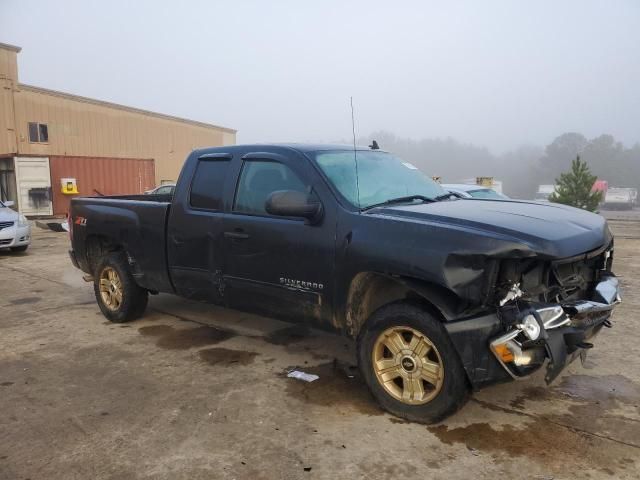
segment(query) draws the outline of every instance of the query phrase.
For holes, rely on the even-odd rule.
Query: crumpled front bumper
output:
[[[545,379],[547,383],[551,383],[567,365],[581,355],[584,360],[587,350],[593,347],[591,341],[603,328],[612,326],[609,319],[614,308],[621,300],[618,278],[611,274],[607,274],[601,278],[595,288],[591,299],[568,302],[560,304],[539,304],[520,302],[516,305],[502,307],[500,312],[507,324],[512,325],[507,332],[490,340],[490,348],[497,360],[513,379],[526,377],[546,362],[547,368]],[[525,320],[528,316],[530,324],[535,319],[539,327],[539,336],[532,340],[526,332]]]

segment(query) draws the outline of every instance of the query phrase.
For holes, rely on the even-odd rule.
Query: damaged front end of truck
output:
[[[531,260],[504,262],[500,274],[498,292],[501,296],[497,310],[500,320],[506,331],[490,341],[490,348],[495,357],[512,378],[520,378],[526,376],[539,368],[546,362],[547,368],[545,379],[547,383],[552,382],[566,366],[579,356],[583,358],[593,345],[591,341],[603,328],[612,326],[610,319],[613,309],[621,300],[618,280],[611,271],[613,255],[613,243],[605,248],[569,259],[547,261]]]
[[[484,273],[474,282],[465,286],[466,294],[483,295],[483,306],[494,311],[459,321],[448,322],[446,327],[460,355],[472,385],[476,387],[507,380],[524,378],[546,365],[545,381],[550,384],[567,365],[579,357],[583,359],[593,346],[592,339],[604,328],[613,326],[610,320],[613,309],[621,300],[619,282],[611,270],[613,255],[613,241],[610,237],[607,244],[595,250],[569,258],[559,259],[537,254],[515,255],[511,258],[493,258],[485,263]],[[481,272],[483,268],[469,267],[472,271]]]

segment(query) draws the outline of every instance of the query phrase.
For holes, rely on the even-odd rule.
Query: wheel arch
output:
[[[92,275],[95,275],[95,271],[101,259],[107,254],[115,252],[125,252],[126,250],[122,244],[109,236],[98,234],[90,234],[85,241],[85,250],[86,260]]]
[[[454,293],[439,285],[429,282],[401,276],[397,276],[376,272],[360,272],[351,280],[346,300],[345,319],[348,333],[356,338],[369,318],[375,311],[384,306],[399,301],[407,301],[419,305],[443,321],[451,320],[456,317],[456,312],[462,302]]]

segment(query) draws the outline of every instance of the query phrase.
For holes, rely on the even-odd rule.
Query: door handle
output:
[[[180,237],[174,236],[173,235],[172,240],[175,245],[181,245],[185,242]]]
[[[246,233],[244,233],[240,231],[232,231],[230,232],[228,231],[223,233],[226,238],[237,239],[248,239],[250,236]]]

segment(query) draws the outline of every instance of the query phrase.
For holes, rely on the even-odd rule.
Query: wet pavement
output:
[[[624,289],[624,302],[615,312],[614,327],[601,333],[583,366],[576,361],[548,388],[541,373],[525,381],[494,386],[476,393],[460,412],[439,425],[425,426],[401,420],[379,410],[354,368],[354,344],[344,338],[249,314],[239,313],[166,295],[153,296],[145,318],[122,326],[106,322],[95,304],[92,288],[70,264],[66,253],[68,236],[34,228],[34,246],[24,254],[0,253],[0,479],[112,479],[409,478],[484,479],[502,477],[541,479],[588,478],[640,478],[640,348],[637,343],[640,278],[635,273],[640,266],[640,224],[624,218],[611,221],[616,239],[615,268]],[[287,372],[294,368],[318,375],[320,379],[309,384],[286,377]]]

